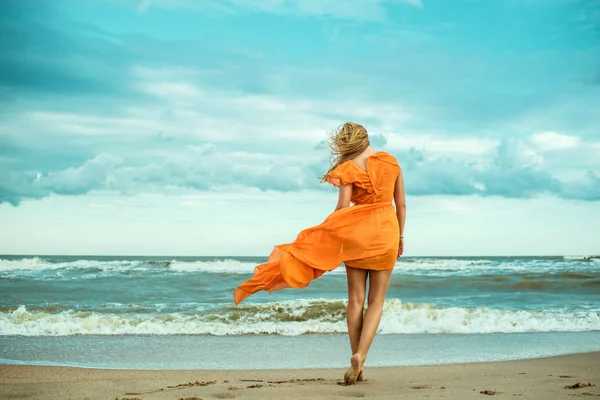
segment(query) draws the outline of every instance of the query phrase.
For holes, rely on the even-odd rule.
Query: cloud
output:
[[[598,109],[594,106],[595,92],[566,96],[563,91],[551,89],[566,78],[564,71],[578,70],[577,76],[597,71],[595,51],[582,51],[566,56],[561,52],[490,52],[482,56],[452,44],[460,38],[428,27],[385,24],[379,30],[354,23],[338,37],[326,36],[327,23],[321,31],[303,25],[276,39],[265,31],[257,30],[257,36],[245,35],[240,30],[227,35],[198,12],[193,18],[205,18],[203,35],[223,37],[218,41],[207,41],[194,29],[182,38],[160,38],[161,32],[118,34],[91,24],[76,23],[65,18],[57,7],[34,21],[23,11],[19,25],[0,17],[0,31],[9,50],[0,53],[0,102],[27,105],[35,99],[36,107],[80,111],[101,110],[104,115],[120,114],[127,110],[159,104],[166,96],[158,96],[157,90],[182,94],[182,99],[192,103],[194,93],[215,90],[293,99],[300,98],[310,103],[317,99],[335,106],[345,99],[386,108],[354,107],[355,119],[376,119],[383,129],[396,128],[410,114],[410,125],[402,124],[402,128],[458,132],[472,131],[474,126],[492,136],[498,131],[513,134],[544,130],[593,130],[600,121]],[[300,7],[301,2],[250,1],[238,6],[237,10],[270,7],[275,10]],[[196,11],[184,8],[207,3],[176,0],[151,3],[186,16]],[[362,0],[380,11],[400,2]],[[221,18],[238,18],[250,23],[255,14],[226,14]],[[124,30],[133,23],[139,30],[139,16],[133,15],[130,23],[124,14]],[[340,8],[338,2],[315,2],[316,7]],[[296,47],[290,53],[277,51],[297,42],[311,45]],[[165,32],[178,31],[178,25],[165,27]],[[421,44],[423,36],[428,37],[426,47]],[[389,118],[395,112],[398,118]]]
[[[253,188],[265,191],[284,191],[317,190],[330,187],[326,185],[319,185],[317,177],[327,168],[326,159],[321,152],[310,157],[296,157],[292,155],[275,155],[241,151],[227,151],[211,143],[200,145],[189,145],[176,152],[164,152],[160,158],[140,164],[133,157],[102,153],[79,166],[45,173],[34,171],[8,174],[2,181],[10,184],[0,189],[0,201],[18,205],[22,200],[46,197],[51,194],[72,195],[86,194],[92,191],[109,191],[123,194],[156,193],[180,193],[184,188],[197,191],[232,190],[237,187]],[[516,139],[507,139],[500,142],[491,161],[457,161],[448,157],[430,156],[424,151],[413,149],[397,154],[403,168],[407,193],[411,195],[466,195],[499,196],[511,198],[528,198],[544,194],[552,194],[562,198],[595,201],[600,201],[600,179],[592,170],[579,178],[566,181],[556,178],[543,168],[543,157],[523,141]]]
[[[376,21],[386,19],[386,7],[398,4],[403,4],[418,8],[423,8],[422,0],[356,0],[342,4],[336,0],[240,0],[211,0],[199,2],[191,0],[143,0],[137,4],[138,13],[144,13],[148,11],[150,6],[158,8],[174,9],[178,8],[212,12],[219,11],[230,14],[248,11],[284,15],[289,15],[309,17],[331,17],[340,19],[363,20]]]
[[[543,168],[543,157],[521,139],[505,139],[499,143],[490,161],[458,161],[445,157],[427,157],[426,152],[413,149],[407,152],[402,158],[406,159],[404,168],[407,193],[415,195],[432,195],[436,194],[459,195],[479,194],[485,196],[499,196],[511,198],[527,198],[543,194],[553,194],[560,197],[594,201],[600,200],[598,189],[594,184],[597,178],[588,172],[585,178],[566,181],[560,180]]]
[[[24,198],[37,199],[49,196],[51,194],[75,195],[87,193],[92,190],[98,190],[104,188],[110,188],[112,175],[123,162],[122,158],[108,154],[101,154],[79,166],[56,171],[52,171],[46,174],[34,171],[13,171],[5,172],[2,177],[4,185],[0,187],[0,202],[7,202],[13,205],[18,205]]]
[[[506,139],[501,142],[497,149],[496,157],[493,164],[503,170],[512,170],[526,168],[536,168],[542,165],[543,160],[542,156],[523,142],[524,141],[513,139]]]
[[[588,171],[584,177],[569,184],[564,186],[560,194],[563,197],[569,199],[576,199],[581,200],[596,201],[600,200],[600,177],[592,171]]]
[[[24,199],[42,198],[53,193],[73,195],[99,191],[134,193],[187,189],[207,191],[240,186],[277,191],[317,189],[316,177],[326,168],[326,156],[313,150],[326,133],[345,120],[357,120],[368,127],[374,145],[398,155],[407,173],[407,191],[412,194],[478,194],[528,198],[544,192],[567,198],[595,200],[599,164],[592,143],[598,142],[599,110],[592,100],[596,92],[564,77],[567,70],[578,76],[597,66],[594,51],[562,52],[534,52],[516,48],[514,52],[476,51],[485,41],[471,43],[455,35],[462,21],[442,36],[433,28],[344,22],[344,34],[323,37],[322,31],[312,29],[314,21],[295,21],[300,29],[290,32],[290,42],[263,29],[254,37],[237,30],[229,41],[207,41],[194,30],[177,39],[177,29],[130,34],[112,33],[129,30],[128,14],[143,26],[144,17],[119,8],[126,26],[111,25],[113,32],[89,23],[76,23],[61,15],[59,5],[19,8],[17,1],[0,2],[0,31],[5,46],[0,54],[0,180],[0,201],[16,205]],[[221,17],[251,22],[256,13],[325,16],[335,12],[344,19],[360,11],[370,18],[380,16],[401,2],[363,0],[343,9],[334,1],[228,1]],[[195,23],[207,16],[188,10],[200,2],[135,2],[147,14],[156,6],[173,13],[178,25],[191,13]],[[296,40],[311,45],[285,54],[281,49]],[[207,23],[202,35],[223,35],[216,25]],[[340,22],[319,21],[326,30]],[[399,31],[383,44],[377,38]],[[427,47],[415,46],[427,39]],[[466,53],[464,43],[474,46]]]
[[[551,131],[545,132],[540,132],[533,134],[531,138],[531,142],[535,144],[539,148],[546,151],[551,150],[567,149],[579,146],[580,142],[580,138]]]
[[[311,176],[309,168],[302,169],[303,164],[295,164],[285,157],[272,157],[254,153],[219,151],[212,143],[199,146],[188,146],[177,153],[165,154],[161,159],[140,165],[131,158],[126,159],[118,155],[102,153],[80,165],[62,170],[46,172],[31,171],[13,172],[0,176],[7,186],[0,187],[0,203],[6,202],[17,206],[23,199],[39,199],[53,194],[66,195],[81,195],[94,191],[107,191],[120,193],[126,195],[142,193],[177,193],[177,189],[191,189],[199,191],[205,191],[220,187],[229,188],[239,186],[268,190],[284,191],[315,188],[319,186],[316,175]]]
[[[369,135],[370,144],[375,148],[382,148],[386,146],[387,142],[387,141],[386,137],[382,134],[373,134]]]

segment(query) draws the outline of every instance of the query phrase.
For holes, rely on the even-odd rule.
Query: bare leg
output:
[[[349,267],[346,267],[347,272],[348,294],[347,317],[348,333],[349,333],[351,349],[353,355],[357,352],[361,334],[363,322],[363,312],[366,293],[366,283],[368,271]]]
[[[363,324],[363,313],[366,291],[366,283],[368,271],[346,266],[347,273],[348,293],[347,320],[348,330],[352,354],[357,353]],[[345,380],[348,380],[349,369],[345,375]]]
[[[352,384],[356,381],[366,359],[368,352],[378,328],[381,319],[382,311],[392,271],[393,270],[385,270],[383,271],[369,271],[369,284],[368,307],[364,315],[358,348],[351,358],[352,372],[349,374],[348,383]]]

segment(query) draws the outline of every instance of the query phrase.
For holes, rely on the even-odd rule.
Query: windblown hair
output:
[[[360,124],[352,122],[346,122],[338,127],[338,129],[330,134],[328,139],[327,144],[331,152],[330,168],[325,174],[320,177],[320,182],[325,182],[328,177],[330,172],[343,163],[356,157],[364,151],[370,145],[368,134],[365,128]]]

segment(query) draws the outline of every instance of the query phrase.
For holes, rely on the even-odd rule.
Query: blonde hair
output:
[[[327,145],[331,151],[330,168],[324,175],[320,176],[320,181],[325,182],[328,177],[330,172],[343,163],[356,157],[364,151],[370,144],[367,131],[362,125],[352,122],[346,122],[338,127],[338,129],[330,134],[327,141]]]

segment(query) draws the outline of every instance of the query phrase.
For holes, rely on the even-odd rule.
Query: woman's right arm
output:
[[[353,184],[340,184],[339,187],[339,191],[338,202],[336,206],[334,211],[344,208],[349,206],[351,200]]]
[[[402,171],[401,168],[395,183],[394,194],[394,198],[396,211],[396,215],[398,220],[399,228],[399,248],[398,257],[400,257],[403,253],[404,248],[403,237],[406,214],[405,192]]]

